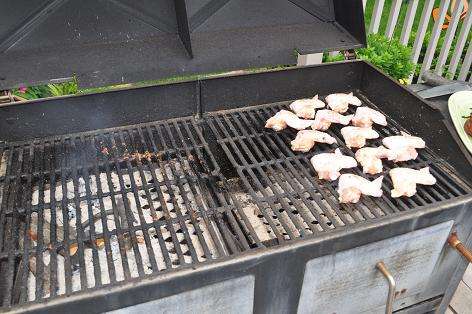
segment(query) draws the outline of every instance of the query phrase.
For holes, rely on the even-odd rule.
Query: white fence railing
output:
[[[363,0],[364,10],[368,1],[375,1],[371,12],[364,12],[371,17],[367,33],[378,33],[382,19],[388,18],[384,32],[385,36],[392,38],[397,28],[402,30],[398,39],[405,45],[409,44],[412,31],[415,30],[415,37],[412,46],[412,62],[420,68],[420,74],[432,68],[433,58],[437,61],[433,70],[440,75],[445,75],[447,70],[447,75],[456,79],[472,81],[470,73],[472,58],[472,43],[468,40],[472,23],[472,7],[469,8],[465,16],[461,16],[464,6],[464,0],[441,0],[438,9],[438,17],[433,25],[432,12],[435,4],[435,0],[392,0],[389,9],[386,5],[386,0]],[[403,6],[407,6],[402,25],[398,25],[399,16]],[[451,14],[447,29],[442,28],[446,14]],[[430,41],[426,44],[425,39],[428,29],[431,33]],[[445,35],[442,45],[438,45],[440,37]],[[451,49],[455,40],[455,45],[452,52],[452,57],[449,57]],[[423,6],[420,14],[419,2]],[[383,10],[389,10],[389,15],[385,14]],[[424,56],[420,53],[426,49]],[[417,27],[414,29],[415,21]],[[460,71],[457,73],[460,66]]]

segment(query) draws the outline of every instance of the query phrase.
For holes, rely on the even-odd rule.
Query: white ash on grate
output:
[[[51,271],[55,271],[57,276],[56,293],[58,295],[64,294],[66,290],[65,259],[63,255],[59,254],[56,255],[56,267],[52,270],[50,249],[43,252],[43,257],[42,261],[43,265],[42,275],[43,289],[43,295],[38,298],[48,298],[50,295],[51,283],[50,279]],[[111,253],[117,281],[121,281],[125,278],[120,250],[120,246],[116,236],[111,236],[110,243]],[[29,268],[30,270],[28,278],[28,298],[31,302],[36,299],[36,275],[38,271],[39,264],[34,256],[30,257]],[[85,274],[88,289],[95,286],[93,253],[91,248],[85,248],[84,253]],[[106,284],[110,283],[110,276],[108,272],[108,267],[105,249],[97,250],[97,252],[102,284]],[[71,283],[72,291],[78,291],[87,287],[81,287],[80,269],[77,265],[73,265],[71,271],[72,279]],[[128,265],[131,277],[138,277],[138,271],[134,253],[131,248],[125,251]],[[148,274],[152,273],[152,270],[145,244],[138,243],[138,248],[140,252],[143,263],[144,272]]]
[[[77,196],[82,198],[86,196],[86,183],[83,177],[78,177],[77,188],[78,192],[75,196],[74,188],[75,184],[71,178],[67,178],[65,189],[68,191],[64,197],[62,190],[62,181],[58,178],[54,191],[51,188],[49,183],[45,181],[44,188],[44,203],[50,203],[51,199],[51,195],[54,192],[56,202],[60,202],[63,198],[70,200]],[[178,179],[184,179],[190,175],[196,176],[186,161],[183,167],[178,163],[172,160],[153,172],[158,184],[163,185],[166,180],[171,181]],[[98,177],[102,193],[106,194],[111,192],[121,192],[121,185],[118,174],[114,171],[110,171],[110,176],[111,180],[109,181],[106,173],[100,173]],[[143,182],[140,171],[133,171],[132,176],[134,180],[134,186],[131,181],[130,175],[126,171],[122,170],[122,178],[124,189],[130,189],[133,187],[140,190],[143,189]],[[97,178],[94,174],[90,174],[89,179],[87,183],[92,197],[97,196]],[[151,172],[147,170],[142,171],[145,181],[145,186],[152,191],[154,183],[153,177]],[[32,201],[32,205],[38,205],[39,201],[38,181],[33,187]]]
[[[298,186],[285,186],[285,191],[277,182],[272,182],[272,187],[266,187],[263,194],[261,191],[256,192],[256,197],[262,201],[260,202],[273,221],[279,233],[289,240],[289,233],[291,233],[296,237],[300,237],[300,231],[297,226],[301,226],[306,234],[313,234],[312,228],[318,231],[324,230],[320,225],[320,223],[331,229],[335,228],[333,222],[329,217],[333,217],[338,224],[343,224],[334,210],[329,205],[326,201],[323,202],[324,210],[320,207],[308,192],[301,192],[305,189],[302,185]],[[318,221],[314,214],[311,210],[315,210],[322,221]],[[270,197],[273,199],[271,207],[267,201]],[[283,196],[289,194],[294,196],[290,198]],[[318,193],[313,186],[313,193]],[[325,213],[326,209],[330,212]],[[268,226],[267,222],[264,223]]]
[[[171,218],[176,218],[178,214],[187,215],[191,209],[195,212],[200,211],[200,207],[206,208],[208,207],[201,195],[199,186],[190,187],[189,183],[183,183],[181,187],[168,183],[169,187],[161,183],[155,184],[149,171],[143,171],[144,175],[148,180],[144,189],[138,172],[133,173],[137,189],[137,195],[130,191],[125,192],[120,190],[118,176],[112,172],[111,176],[113,189],[111,193],[106,188],[106,175],[101,174],[99,180],[102,192],[108,196],[102,197],[104,215],[107,220],[108,230],[116,229],[113,211],[114,207],[122,224],[132,223],[134,227],[146,223],[151,223],[156,220],[162,220],[166,210]],[[56,200],[55,205],[56,226],[63,226],[65,217],[73,231],[77,226],[77,214],[76,202],[79,203],[82,224],[89,222],[89,209],[92,213],[96,232],[102,232],[101,213],[99,196],[97,194],[97,181],[95,176],[90,176],[88,183],[91,191],[90,200],[85,199],[86,194],[85,181],[81,176],[78,180],[77,197],[74,192],[74,183],[70,180],[66,182],[67,192],[65,199],[67,205],[66,216],[62,210],[63,196],[61,182],[57,182],[53,191],[48,183],[45,186],[43,202],[39,202],[38,184],[33,188],[32,205],[38,208],[43,206],[43,223],[51,224],[51,197]],[[131,187],[129,176],[123,176],[124,186]],[[38,220],[37,214],[35,211],[32,215],[32,226],[36,225]],[[162,177],[159,170],[156,170],[156,178]],[[131,211],[132,217],[125,215]],[[162,199],[166,202],[161,204]],[[142,222],[140,215],[142,213]]]
[[[273,233],[266,220],[260,211],[258,206],[254,203],[250,195],[246,193],[242,192],[234,192],[233,194],[236,198],[241,206],[243,211],[253,228],[260,241],[264,242],[275,238],[275,236]],[[241,217],[237,217],[241,220]]]
[[[148,232],[150,243],[158,269],[153,270],[148,251],[144,242],[138,242],[137,246],[142,260],[144,273],[149,274],[166,269],[166,266],[162,248],[160,247],[157,234],[154,228],[150,228]],[[120,244],[116,236],[112,236],[109,241],[113,265],[116,277],[116,281],[123,281],[125,278],[124,261],[120,253]],[[168,253],[172,269],[181,266],[177,253],[173,238],[166,226],[161,226],[160,231]],[[94,270],[93,265],[97,263],[93,256],[93,248],[86,247],[84,251],[84,259],[87,287],[94,287],[96,282],[94,275]],[[193,262],[189,249],[188,241],[183,232],[180,224],[172,224],[175,232],[177,242],[185,263],[189,263]],[[198,261],[202,262],[208,259],[203,249],[202,244],[193,225],[190,221],[186,221],[185,225],[189,233],[190,240],[195,250]],[[60,295],[65,293],[65,271],[64,258],[61,254],[57,254],[56,262],[57,266],[57,278],[56,294]],[[108,263],[105,249],[98,249],[96,252],[98,256],[98,262],[100,266],[100,275],[102,284],[106,284],[110,283],[110,275],[108,269]],[[44,266],[43,271],[43,287],[44,291],[43,298],[49,297],[50,293],[49,276],[51,271],[50,266],[50,254],[48,249],[43,254],[43,262]],[[211,259],[219,256],[215,245],[209,233],[206,225],[202,219],[198,219],[198,226],[211,255]],[[134,250],[127,245],[124,240],[125,251],[130,277],[135,278],[139,276],[137,263]],[[36,280],[36,275],[37,271],[34,264],[30,263],[30,271],[28,279],[28,296],[30,301],[35,300]],[[80,268],[77,267],[72,273],[72,290],[76,291],[84,289],[80,283]],[[142,232],[137,231],[136,236],[142,236]],[[30,259],[35,261],[34,256]]]
[[[262,242],[275,239],[274,230],[288,240],[290,232],[295,237],[299,237],[302,230],[307,235],[320,231],[354,223],[358,220],[365,220],[365,216],[372,218],[385,215],[376,204],[367,198],[354,206],[347,204],[339,205],[335,194],[335,188],[329,189],[320,185],[322,190],[308,179],[301,177],[293,177],[289,182],[281,177],[275,178],[277,172],[273,171],[267,177],[271,184],[262,190],[254,186],[255,197],[245,192],[245,185],[237,179],[233,179],[228,182],[232,193],[236,198],[242,210],[259,238]],[[242,220],[242,215],[237,212],[238,218]]]
[[[282,188],[272,175],[267,176],[271,181],[272,187],[267,187],[263,190],[256,189],[255,199],[249,194],[244,191],[245,189],[241,182],[237,180],[230,180],[230,186],[231,192],[236,198],[239,205],[259,238],[262,242],[277,238],[272,229],[271,223],[275,228],[277,233],[283,235],[285,239],[290,239],[289,233],[291,232],[296,237],[301,236],[297,226],[303,227],[303,232],[308,235],[313,233],[312,229],[316,231],[322,231],[324,227],[331,229],[335,228],[334,222],[339,226],[345,225],[336,212],[312,184],[309,181],[303,182],[312,188],[311,193],[306,191],[306,187],[299,182],[297,178],[292,178],[292,185],[285,184]],[[238,218],[242,220],[241,215],[236,211]],[[284,196],[289,194],[293,197],[290,198]],[[290,215],[286,212],[290,210]]]
[[[92,174],[86,182],[82,176],[77,179],[76,194],[74,190],[74,181],[68,180],[65,184],[68,194],[62,195],[62,182],[58,180],[53,189],[49,184],[45,184],[43,201],[39,199],[38,184],[33,187],[32,204],[36,210],[31,215],[29,235],[30,239],[30,251],[33,256],[40,238],[45,249],[43,253],[44,273],[49,273],[49,265],[51,241],[51,227],[56,231],[56,243],[64,241],[65,235],[65,225],[69,225],[68,239],[75,244],[68,251],[74,258],[78,258],[76,239],[78,226],[83,228],[85,239],[89,237],[92,224],[98,241],[94,244],[85,241],[83,253],[87,287],[94,287],[96,283],[93,252],[96,249],[102,284],[111,283],[105,246],[110,246],[117,282],[125,279],[124,259],[120,254],[120,245],[116,234],[107,239],[102,235],[104,228],[113,232],[119,224],[123,230],[130,226],[147,228],[147,237],[158,269],[153,269],[146,245],[146,238],[141,230],[135,232],[139,252],[135,252],[129,239],[129,233],[125,233],[123,242],[129,271],[129,276],[133,278],[139,276],[135,253],[139,254],[142,260],[144,274],[150,274],[166,268],[163,249],[159,243],[159,237],[155,228],[142,226],[156,221],[164,222],[166,211],[172,219],[185,216],[185,226],[199,262],[219,256],[216,246],[203,218],[194,216],[198,228],[198,232],[189,217],[190,211],[197,214],[208,207],[198,185],[191,186],[185,180],[181,180],[182,184],[171,184],[168,180],[184,179],[185,168],[176,163],[171,166],[167,165],[163,167],[164,173],[158,168],[153,175],[159,182],[154,182],[152,172],[144,170],[142,174],[146,181],[144,185],[139,171],[132,172],[133,185],[128,174],[122,176],[124,188],[128,190],[122,190],[118,175],[112,171],[110,175],[112,180],[108,183],[106,174],[101,173],[98,178]],[[166,224],[161,224],[159,230],[169,255],[172,269],[181,266],[174,241],[177,242],[185,263],[198,262],[192,260],[188,239],[184,234],[182,226],[175,220],[172,227],[176,236],[174,240]],[[58,283],[56,289],[57,294],[65,294],[64,251],[60,251],[56,258]],[[28,280],[28,295],[30,300],[35,300],[36,278],[35,257],[31,258]],[[72,275],[72,291],[82,290],[86,287],[80,287],[80,268],[76,265]],[[210,256],[206,256],[199,234],[208,247]],[[48,297],[50,293],[49,287],[45,287],[43,297]],[[55,200],[55,210],[51,211],[51,199]],[[101,201],[98,194],[98,186],[102,189]],[[42,223],[42,229],[38,231],[38,222]],[[217,227],[212,226],[220,239]],[[62,202],[68,203],[63,211]],[[87,198],[86,184],[90,192]],[[50,279],[44,278],[47,286]],[[88,219],[91,213],[93,223]],[[137,195],[132,191],[135,186]],[[81,224],[77,219],[80,214]],[[23,247],[23,238],[20,245]]]

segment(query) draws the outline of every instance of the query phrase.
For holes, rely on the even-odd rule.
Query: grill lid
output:
[[[361,0],[163,0],[98,0],[73,1],[69,0],[17,0],[0,13],[0,89],[67,79],[75,74],[82,87],[160,79],[165,77],[284,64],[295,64],[297,51],[302,54],[362,47],[366,42]]]

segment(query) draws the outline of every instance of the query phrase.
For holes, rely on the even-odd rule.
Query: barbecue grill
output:
[[[419,313],[445,309],[466,267],[466,260],[446,243],[451,232],[470,244],[472,227],[470,169],[465,159],[454,155],[459,150],[441,120],[441,113],[364,61],[350,61],[324,65],[278,69],[121,90],[0,106],[0,303],[2,311],[35,312],[182,312],[282,312],[349,313],[385,311],[389,285],[376,266],[381,261],[396,280],[393,309],[401,313]],[[319,143],[310,153],[293,153],[289,147],[296,131],[276,132],[263,128],[266,120],[295,99],[351,90],[366,104],[388,115],[388,127],[375,126],[382,138],[368,142],[377,147],[383,138],[404,131],[423,137],[428,145],[416,160],[400,163],[384,162],[385,174],[393,167],[403,166],[417,169],[428,166],[438,182],[432,186],[418,186],[418,193],[410,198],[390,198],[392,184],[386,174],[381,199],[363,196],[358,204],[338,204],[335,182],[319,181],[308,160],[316,153],[334,151],[334,147]],[[309,14],[314,22],[303,24],[306,30],[322,25],[338,38],[349,38],[346,49],[365,44],[361,1],[310,1],[292,1],[288,15]],[[181,56],[159,76],[182,70],[187,72],[210,70],[209,62],[217,57],[198,55],[199,37],[212,38],[210,30],[194,35],[187,30],[189,3],[176,1],[176,32],[163,37],[181,40],[189,56],[183,68]],[[225,61],[229,68],[267,64],[275,54],[278,61],[290,59],[290,52],[275,49],[254,62],[252,52]],[[223,33],[245,33],[247,41],[259,40],[264,27],[248,28],[240,18],[237,24],[228,25]],[[332,126],[329,131],[344,154],[354,155],[342,142],[339,127]],[[276,21],[271,37],[287,44],[286,29]],[[21,70],[6,78],[4,85],[26,81],[29,72]],[[36,73],[33,81],[59,77],[61,71]],[[304,39],[308,51],[318,51],[319,38]],[[86,64],[82,76],[93,81],[89,66],[105,66],[93,60]],[[115,79],[121,70],[113,67],[111,76],[96,75],[97,82]],[[146,77],[139,68],[133,69],[135,77]],[[352,172],[372,179],[357,167]],[[242,8],[250,2],[232,0]],[[268,24],[259,17],[250,23]],[[284,0],[271,4],[285,8]],[[44,49],[43,54],[54,54],[53,50]],[[334,45],[324,46],[330,49],[342,49]],[[223,23],[225,14],[214,23]],[[12,56],[7,48],[5,61]],[[226,8],[223,0],[216,8]],[[138,14],[127,5],[128,13]],[[54,18],[64,18],[64,11]],[[213,43],[220,44],[218,35]]]

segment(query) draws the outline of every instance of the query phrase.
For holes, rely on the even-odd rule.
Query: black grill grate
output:
[[[81,134],[7,145],[1,148],[0,183],[3,191],[0,215],[0,272],[2,280],[0,294],[2,306],[42,299],[124,281],[185,265],[194,264],[233,254],[249,246],[232,212],[233,208],[218,167],[194,119],[186,118],[176,120]]]
[[[328,132],[338,140],[339,145],[316,144],[315,149],[307,153],[292,152],[289,142],[294,139],[297,131],[288,129],[278,133],[264,128],[266,120],[282,109],[287,109],[290,102],[277,103],[212,114],[208,117],[208,123],[231,164],[236,168],[238,176],[250,195],[251,202],[257,205],[253,224],[260,224],[258,236],[273,244],[361,222],[380,218],[397,212],[404,211],[447,200],[470,193],[470,188],[457,178],[453,179],[445,163],[433,154],[429,149],[419,150],[418,160],[395,164],[391,162],[384,162],[384,171],[383,196],[379,198],[363,196],[358,204],[339,204],[336,190],[337,182],[328,182],[318,179],[310,163],[310,158],[315,154],[333,151],[338,146],[343,153],[354,157],[354,153],[345,146],[340,132],[341,126],[332,125]],[[417,169],[428,166],[439,182],[433,186],[418,186],[418,192],[414,197],[394,199],[389,196],[392,185],[387,172],[398,165]],[[387,127],[373,126],[382,136],[378,139],[368,141],[368,145],[380,146],[383,137],[399,134],[401,127],[389,118]],[[354,172],[370,179],[375,177],[363,174],[359,166]],[[377,108],[367,99],[359,95],[367,106]]]
[[[334,146],[319,144],[310,153],[293,153],[289,144],[296,134],[292,129],[277,133],[264,128],[265,121],[279,110],[287,107],[288,102],[284,102],[209,114],[198,120],[190,117],[24,142],[0,144],[0,303],[2,307],[31,302],[122,283],[129,280],[235,255],[253,248],[278,245],[288,241],[351,226],[360,222],[375,220],[392,214],[442,202],[471,193],[471,189],[457,177],[451,169],[428,149],[422,150],[418,159],[403,164],[416,169],[428,165],[439,183],[430,187],[419,187],[417,195],[411,198],[392,199],[389,195],[391,181],[385,176],[383,198],[362,197],[359,204],[338,204],[335,183],[318,180],[308,160],[315,154],[334,150]],[[382,137],[399,133],[400,127],[389,119],[389,127],[376,128]],[[333,126],[329,132],[337,138],[343,153],[353,155],[342,143],[339,127]],[[385,173],[396,164],[384,161]],[[380,139],[368,142],[372,145],[381,145]],[[370,107],[375,106],[362,98]],[[357,167],[354,172],[362,174]]]

